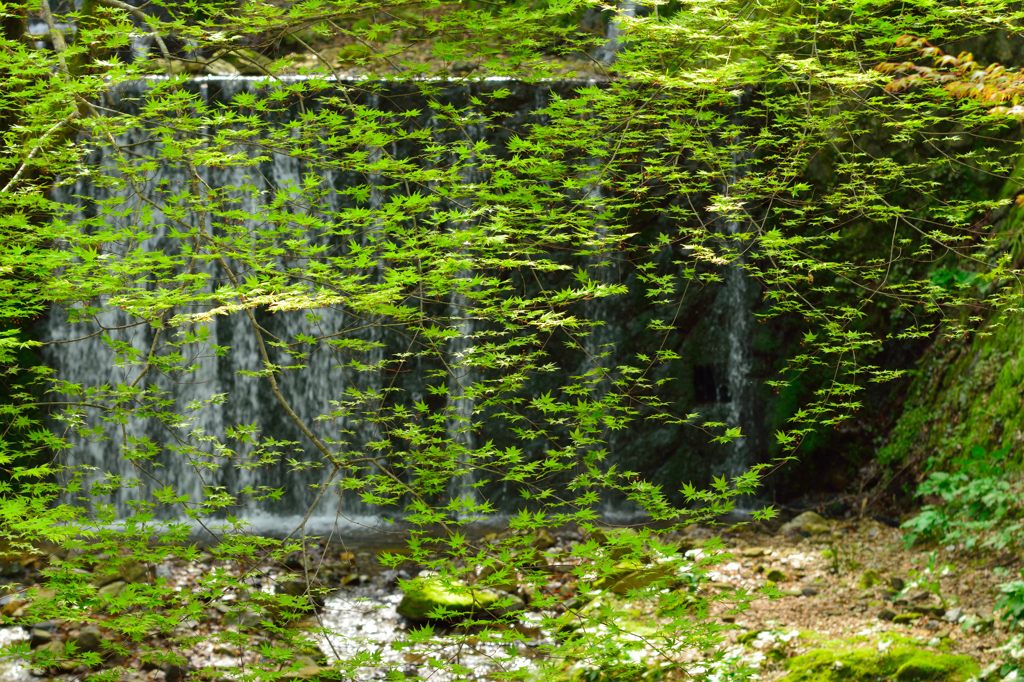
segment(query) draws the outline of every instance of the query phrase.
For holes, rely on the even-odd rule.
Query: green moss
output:
[[[922,614],[914,612],[909,613],[905,613],[897,615],[893,618],[893,622],[897,624],[908,624],[913,622],[921,618]]]
[[[858,588],[865,589],[873,587],[882,583],[882,580],[879,572],[873,569],[867,569],[862,575],[858,583]]]
[[[1020,401],[1020,387],[1024,382],[1024,347],[1020,343],[1024,330],[1024,320],[1014,319],[1004,325],[985,328],[986,336],[976,336],[970,341],[947,341],[936,345],[920,365],[905,410],[892,433],[888,444],[877,455],[880,464],[892,465],[914,458],[923,462],[926,457],[935,456],[933,465],[938,467],[979,445],[987,452],[1002,448],[1017,450],[1024,444],[1024,401]]]
[[[453,620],[487,610],[502,598],[501,593],[488,589],[472,589],[456,582],[446,583],[439,578],[420,578],[409,583],[402,600],[397,608],[399,614],[413,621],[424,622],[431,620]]]
[[[823,648],[790,659],[786,665],[789,672],[785,682],[921,682],[963,682],[978,671],[977,663],[969,657],[938,653],[906,645],[897,645],[883,652],[878,651],[877,647],[845,648]]]

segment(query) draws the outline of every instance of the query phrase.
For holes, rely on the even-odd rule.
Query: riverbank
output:
[[[726,598],[711,603],[710,619],[730,625],[721,648],[731,662],[753,667],[759,680],[780,680],[808,652],[880,652],[898,646],[934,657],[968,656],[975,669],[1003,667],[1014,653],[1001,647],[1011,634],[993,613],[997,584],[1021,567],[1020,559],[1008,555],[973,559],[940,549],[925,551],[905,549],[900,531],[876,522],[812,521],[769,533],[740,528],[720,535],[728,554],[698,589]],[[411,563],[398,570],[383,570],[374,551],[318,543],[305,557],[294,555],[279,565],[243,570],[204,553],[197,562],[169,562],[96,581],[99,592],[113,598],[134,583],[161,581],[177,592],[200,589],[204,576],[216,571],[234,571],[256,591],[305,595],[304,573],[328,591],[299,625],[311,629],[316,646],[268,656],[268,648],[283,644],[256,614],[240,607],[237,595],[224,594],[172,630],[146,640],[147,645],[180,650],[185,658],[175,665],[139,659],[129,642],[111,640],[102,625],[106,615],[93,614],[90,624],[64,620],[21,624],[2,630],[4,641],[21,640],[57,653],[73,642],[79,650],[102,653],[103,664],[33,669],[8,664],[3,680],[78,680],[102,670],[118,670],[118,678],[127,682],[175,682],[186,678],[232,680],[244,669],[282,669],[285,679],[330,679],[338,674],[337,662],[362,656],[365,662],[350,679],[379,680],[396,668],[409,678],[456,679],[431,665],[430,658],[457,662],[472,672],[470,679],[493,679],[494,674],[534,666],[556,634],[539,627],[541,617],[582,611],[593,592],[581,591],[570,566],[552,568],[546,589],[560,600],[543,615],[528,608],[515,627],[524,636],[515,648],[465,640],[457,621],[435,627],[429,655],[395,645],[421,624],[400,616],[401,581],[411,579],[422,568]],[[8,564],[0,571],[12,581],[0,607],[12,624],[24,616],[27,584],[39,581],[42,558]],[[624,613],[623,623],[645,621],[649,631],[634,630],[653,641],[657,636],[652,604],[630,602],[612,589],[597,597]],[[736,613],[728,596],[737,590],[758,590],[772,584],[779,591],[776,599],[756,598],[746,610]],[[647,662],[667,681],[688,661],[660,660],[653,646]],[[694,528],[678,539],[683,547],[696,548],[719,532],[709,528]],[[553,556],[586,539],[572,531],[551,539]],[[587,670],[587,658],[563,662],[567,677]],[[525,605],[533,602],[529,587],[509,585]]]

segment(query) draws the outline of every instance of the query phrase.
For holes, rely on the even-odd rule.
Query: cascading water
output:
[[[723,269],[724,288],[722,305],[725,319],[725,338],[727,346],[728,425],[746,427],[744,436],[733,441],[728,455],[719,468],[720,472],[729,476],[738,476],[752,463],[754,448],[751,441],[757,439],[758,434],[748,432],[750,425],[754,424],[755,388],[754,380],[753,337],[751,325],[752,312],[760,293],[760,285],[743,269],[745,241],[737,236],[743,232],[746,222],[732,216],[724,221],[724,236],[727,247],[735,251],[737,260]],[[744,174],[748,160],[743,152],[733,152],[727,180],[723,187],[723,194],[728,198],[732,193],[732,188]],[[739,123],[744,109],[748,103],[749,96],[745,91],[737,96],[736,108],[739,112],[733,116],[734,122]]]
[[[283,463],[267,468],[250,468],[229,464],[210,470],[189,465],[186,445],[209,450],[204,437],[223,438],[228,427],[257,423],[265,434],[294,443],[284,455],[308,461],[320,458],[260,378],[244,374],[262,369],[259,349],[246,315],[212,316],[207,323],[208,340],[181,348],[193,357],[194,371],[178,376],[143,370],[139,363],[115,362],[115,345],[121,343],[122,360],[129,348],[145,359],[154,345],[154,333],[148,325],[131,326],[132,320],[120,309],[108,307],[88,320],[68,325],[67,311],[54,309],[39,325],[44,363],[59,370],[61,379],[89,386],[132,384],[159,387],[174,400],[173,408],[192,422],[172,428],[156,419],[138,419],[117,428],[117,438],[75,439],[66,456],[74,463],[96,467],[95,479],[110,475],[139,480],[148,488],[168,486],[198,502],[207,488],[283,487],[285,492],[277,502],[230,510],[264,532],[287,532],[317,496],[315,488],[328,474],[322,469],[292,471]],[[724,270],[725,285],[700,296],[712,301],[697,321],[712,343],[696,343],[699,336],[683,337],[682,362],[666,363],[654,371],[679,378],[693,373],[693,365],[727,366],[728,400],[709,408],[709,416],[742,425],[745,436],[724,463],[708,463],[716,473],[734,473],[756,456],[756,413],[753,393],[750,314],[757,286],[736,267]],[[430,398],[423,366],[414,361],[396,372],[346,372],[346,359],[328,345],[306,348],[305,371],[279,373],[280,391],[297,414],[309,417],[325,413],[325,405],[351,389],[369,393],[396,386],[413,402]],[[645,425],[642,431],[608,435],[610,458],[655,479],[680,480],[699,478],[702,453],[695,440],[685,441],[673,430]],[[201,167],[193,179],[171,165],[156,169],[148,182],[181,185],[196,181],[213,189],[249,183],[256,190],[241,199],[241,210],[257,213],[260,193],[302,183],[306,171],[294,157],[274,153],[255,172],[233,167]],[[614,353],[601,364],[611,368],[649,339],[646,330],[635,320],[646,304],[641,294],[626,301],[595,300],[585,303],[584,315],[601,323],[583,342],[592,358],[610,348]],[[505,133],[470,124],[461,131],[471,144],[486,140],[500,150],[509,131],[525,125],[546,102],[551,89],[567,97],[578,84],[529,85],[503,82],[449,87],[442,96],[464,103],[476,88],[508,88]],[[475,380],[473,373],[460,370],[448,380],[449,433],[466,450],[491,440],[500,446],[509,438],[500,425],[474,422],[476,407],[465,391]],[[315,318],[299,312],[255,313],[259,325],[271,338],[294,339],[300,334],[325,335],[366,324],[343,308],[323,308]],[[324,497],[306,531],[325,532],[339,526],[374,525],[381,511],[350,496]],[[379,208],[385,198],[380,178],[356,177],[341,171],[326,170],[323,181],[331,190],[321,200],[320,209],[329,212],[353,201],[345,190],[352,186],[370,184],[368,206]],[[458,293],[448,298],[447,316],[458,335],[448,341],[444,353],[455,366],[472,348],[473,324]],[[360,362],[371,366],[407,348],[408,340],[372,324],[355,336],[370,344]],[[342,415],[318,427],[344,435],[346,451],[359,452],[378,435],[373,424]],[[54,193],[54,199],[77,206],[78,215],[91,215],[97,202],[110,197],[106,190],[81,180]],[[144,472],[120,455],[118,443],[124,438],[148,439],[166,449],[156,460],[160,466]],[[209,98],[224,102],[260,84],[256,79],[237,78],[232,80],[199,79],[188,86]],[[456,476],[448,496],[477,502],[480,495],[513,509],[517,496],[499,484],[488,491],[465,487],[474,481]],[[155,207],[152,224],[159,226],[143,246],[155,253],[179,248],[168,229],[174,220]],[[118,143],[140,155],[160,156],[156,141],[128,131]],[[107,499],[124,515],[131,514],[132,502],[143,498],[143,488],[125,487]],[[628,264],[594,269],[600,283],[628,282],[635,276]],[[420,126],[430,127],[430,104],[402,91],[406,107],[422,109]],[[270,347],[271,362],[287,367],[301,361]],[[210,276],[211,288],[222,275],[214,263],[202,263],[196,267]],[[600,213],[604,198],[595,182],[589,208]],[[684,390],[678,399],[680,412],[690,411],[694,398]],[[88,162],[113,168],[117,160],[96,153]],[[385,108],[387,103],[366,93],[365,105]],[[480,181],[470,165],[462,180],[468,185]],[[145,98],[146,84],[123,96]],[[86,422],[100,425],[101,414],[86,413]],[[730,222],[724,232],[734,235],[742,226]],[[243,459],[252,447],[240,445],[236,456]],[[218,356],[214,346],[229,346],[232,352]],[[301,213],[306,208],[294,204],[284,210]],[[398,159],[403,152],[396,147],[387,152]],[[449,220],[448,229],[459,230],[458,220]]]

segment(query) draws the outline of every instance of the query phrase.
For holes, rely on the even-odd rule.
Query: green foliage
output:
[[[1017,580],[1000,584],[998,588],[1001,593],[996,602],[996,610],[1001,611],[1004,619],[1010,623],[1011,627],[1015,627],[1024,617],[1024,580]]]
[[[1008,451],[1004,449],[987,454],[982,448],[975,446],[969,456],[955,460],[957,467],[955,473],[931,472],[918,488],[917,496],[938,496],[942,501],[936,504],[926,504],[916,516],[904,523],[903,528],[907,530],[905,540],[909,546],[918,542],[931,541],[946,545],[961,545],[968,550],[985,548],[1002,549],[1018,547],[1024,538],[1024,510],[1021,506],[1021,482],[1006,471],[1004,461]]]
[[[764,295],[750,315],[799,326],[800,346],[770,385],[781,390],[801,379],[809,394],[775,435],[781,455],[857,413],[865,383],[890,381],[902,372],[871,363],[885,341],[928,337],[944,315],[951,335],[969,332],[982,305],[998,320],[1017,314],[1017,274],[999,238],[974,229],[977,215],[1009,202],[948,195],[943,173],[964,167],[999,176],[1012,167],[1006,122],[979,105],[949,106],[930,92],[884,93],[885,76],[865,68],[885,59],[904,32],[967,39],[1013,21],[1015,11],[993,2],[920,3],[899,13],[859,0],[768,8],[725,0],[616,19],[625,37],[613,73],[557,91],[528,121],[510,121],[508,79],[547,84],[571,58],[603,44],[604,38],[578,29],[573,17],[605,6],[578,1],[500,5],[330,2],[156,3],[144,9],[98,0],[62,15],[41,3],[54,49],[41,49],[16,26],[27,7],[7,2],[0,60],[3,151],[0,164],[0,362],[11,390],[0,412],[0,461],[11,477],[0,485],[0,535],[15,552],[47,552],[44,585],[29,590],[18,623],[57,619],[101,625],[141,659],[179,660],[199,639],[177,628],[226,596],[238,629],[217,634],[224,642],[256,640],[263,661],[235,671],[238,680],[280,680],[289,656],[311,645],[321,589],[305,559],[290,588],[269,595],[255,578],[309,548],[308,518],[343,495],[396,512],[407,546],[381,561],[430,569],[457,607],[428,610],[427,621],[465,617],[464,629],[440,637],[428,624],[393,645],[457,677],[469,674],[445,649],[467,645],[517,649],[525,604],[490,591],[486,612],[475,609],[479,567],[534,591],[530,609],[547,635],[534,655],[590,678],[748,674],[720,651],[725,626],[709,612],[717,600],[741,612],[756,594],[702,592],[703,576],[729,557],[715,541],[684,556],[665,534],[720,517],[757,490],[768,463],[717,475],[707,487],[687,480],[649,480],[607,459],[611,433],[651,422],[692,430],[723,447],[743,441],[740,425],[707,419],[663,398],[679,308],[690,289],[754,277]],[[120,380],[86,385],[16,356],[39,343],[22,339],[14,327],[47,311],[65,316],[69,343],[99,335]],[[204,432],[199,416],[241,397],[229,394],[184,399],[206,361],[250,349],[259,359],[238,374],[281,414],[280,423],[228,423],[223,434]],[[649,304],[648,331],[661,345],[613,363],[587,344],[601,324],[589,302],[637,293]],[[200,558],[192,529],[201,529],[215,565],[189,591],[133,580],[106,592],[87,577],[98,563],[121,576],[132,566]],[[255,535],[242,514],[279,500],[297,477],[318,472],[315,500],[283,541]],[[931,484],[958,506],[949,532],[1016,514],[998,495],[949,478]],[[201,481],[215,471],[278,467],[281,487],[204,484],[198,493],[162,484],[166,466],[190,468]],[[316,354],[329,355],[338,390],[307,412],[296,410],[287,379],[309,371]],[[659,528],[598,540],[600,503],[625,498]],[[190,79],[192,71],[227,67],[268,75],[218,99]],[[473,524],[498,510],[487,489],[518,496],[506,534],[482,541]],[[24,652],[40,667],[98,664],[99,653],[71,647]],[[85,442],[110,447],[135,473],[96,472],[76,455]],[[565,557],[547,556],[534,539],[576,525],[590,535]],[[351,677],[382,664],[377,651],[338,660],[331,675]],[[575,605],[544,589],[556,559],[579,592]],[[117,56],[140,29],[154,37],[151,59],[128,63]],[[83,207],[51,189],[81,182],[107,193]],[[429,112],[381,102],[396,81],[429,105]],[[423,395],[410,395],[389,379],[414,368],[429,379]],[[928,276],[969,262],[971,289]],[[302,167],[296,177],[267,179],[263,169],[276,159]],[[484,419],[509,433],[512,445],[475,437]],[[264,323],[278,314],[304,320],[281,338]],[[213,341],[214,320],[243,331],[230,345]],[[986,144],[964,148],[942,137],[957,127]],[[117,490],[132,490],[127,517],[105,499]],[[145,98],[119,101],[128,85],[147,77]],[[171,37],[200,55],[179,59],[164,42]],[[897,325],[882,332],[868,322],[881,309]],[[377,77],[345,81],[342,61]],[[871,233],[868,249],[848,248],[847,235]],[[172,435],[168,445],[142,433],[143,423]],[[510,665],[495,677],[526,678],[531,670]],[[273,43],[294,52],[275,61],[263,57]],[[333,328],[324,321],[329,310],[347,321]],[[337,211],[325,200],[336,193],[346,199]],[[94,330],[110,314],[124,322]]]

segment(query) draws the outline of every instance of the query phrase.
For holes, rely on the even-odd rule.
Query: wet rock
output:
[[[487,614],[498,608],[494,606],[501,599],[513,598],[511,609],[516,610],[525,608],[525,604],[518,597],[492,589],[471,588],[458,581],[446,582],[437,577],[419,578],[408,584],[404,596],[397,608],[398,613],[408,619],[417,622],[426,622],[437,618],[436,614],[445,613],[441,620],[456,621],[468,616]],[[493,612],[494,617],[502,614]],[[508,609],[497,609],[503,611]]]
[[[816,512],[809,511],[801,514],[782,526],[779,531],[785,535],[790,535],[798,533],[806,533],[812,535],[817,535],[829,532],[830,528],[828,522]]]

